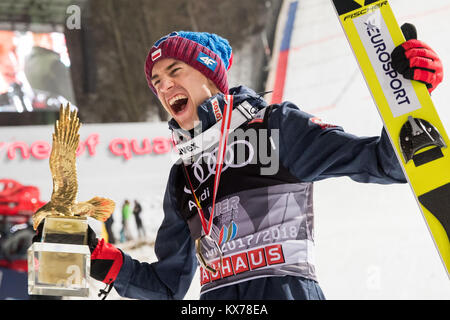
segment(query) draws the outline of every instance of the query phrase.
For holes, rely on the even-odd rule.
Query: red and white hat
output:
[[[146,79],[151,90],[156,95],[156,90],[153,86],[151,80],[153,66],[159,60],[165,58],[173,58],[184,62],[199,71],[212,81],[222,93],[228,94],[228,82],[226,73],[232,65],[233,54],[232,49],[227,40],[215,34],[203,32],[195,32],[177,31],[165,36],[158,40],[150,50],[146,59],[145,66]]]

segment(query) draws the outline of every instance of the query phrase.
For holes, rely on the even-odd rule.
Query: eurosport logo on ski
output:
[[[384,40],[379,28],[369,20],[365,24],[367,28],[367,33],[378,57],[378,61],[382,64],[382,68],[386,75],[388,75],[391,80],[390,82],[390,86],[393,91],[393,93],[398,104],[410,104],[411,102],[404,88],[403,89],[403,84],[398,73],[394,70],[392,66],[391,57],[389,52],[387,52],[387,47]]]
[[[390,109],[395,118],[419,109],[421,105],[418,99],[411,81],[404,79],[398,72],[393,69],[392,64],[391,53],[395,46],[381,11],[377,10],[369,14],[353,19],[354,24],[367,53],[372,66]]]

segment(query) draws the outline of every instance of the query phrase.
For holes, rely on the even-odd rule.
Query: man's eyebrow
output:
[[[179,64],[179,61],[176,61],[174,62],[167,67],[166,66],[166,71],[168,71],[178,64]],[[152,80],[154,80],[159,77],[158,74],[156,74],[152,76],[151,79]]]

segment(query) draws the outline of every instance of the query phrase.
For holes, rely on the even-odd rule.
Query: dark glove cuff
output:
[[[88,239],[88,244],[91,254],[93,253],[98,244],[98,240],[99,241],[96,236],[96,234],[89,226],[88,229],[88,235],[87,233]]]
[[[32,239],[32,243],[37,242],[41,242],[42,238],[42,234],[44,225],[44,221],[42,221],[39,225],[36,230],[36,234],[35,235]]]

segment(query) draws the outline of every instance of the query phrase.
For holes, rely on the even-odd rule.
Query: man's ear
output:
[[[215,95],[219,93],[220,93],[220,91],[217,87],[212,80],[208,79],[207,78],[208,87],[209,91],[210,89],[211,95]]]

